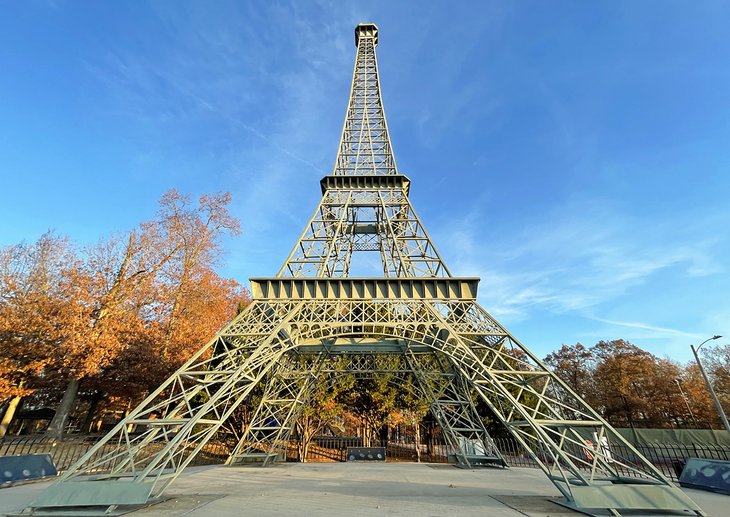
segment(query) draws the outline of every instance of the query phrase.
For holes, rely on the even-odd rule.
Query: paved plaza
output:
[[[165,500],[127,515],[134,516],[189,517],[266,516],[392,516],[435,517],[468,516],[513,517],[521,516],[542,517],[564,517],[581,515],[551,502],[559,497],[558,492],[539,470],[524,468],[464,470],[451,465],[403,463],[287,463],[268,468],[250,467],[199,467],[186,470],[165,494]],[[43,481],[0,490],[0,508],[7,513],[18,512],[49,484]],[[724,517],[730,514],[730,497],[696,490],[685,490],[711,517]]]

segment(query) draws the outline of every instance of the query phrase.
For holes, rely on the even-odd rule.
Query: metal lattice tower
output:
[[[616,516],[623,510],[688,511],[704,515],[699,508],[476,302],[478,279],[453,277],[435,248],[409,201],[410,180],[397,172],[382,104],[375,52],[379,36],[375,24],[360,24],[355,30],[357,53],[349,103],[333,174],[321,179],[322,201],[276,277],[251,279],[253,302],[39,497],[27,511],[84,507],[109,509],[119,505],[141,504],[160,494],[196,456],[255,387],[262,386],[262,400],[227,464],[257,461],[265,465],[281,458],[298,412],[307,402],[315,380],[348,372],[363,376],[385,371],[412,379],[414,386],[432,400],[431,409],[459,461],[464,466],[504,463],[476,410],[472,393],[486,403],[564,496],[564,504],[588,512],[608,509]],[[364,251],[380,252],[383,276],[376,278],[350,278],[351,255]],[[587,437],[599,446],[586,445]]]
[[[355,41],[357,52],[350,96],[334,170],[334,175],[398,174],[389,135],[380,93],[380,88],[375,49],[378,43],[377,28],[373,25],[359,25],[355,32]]]

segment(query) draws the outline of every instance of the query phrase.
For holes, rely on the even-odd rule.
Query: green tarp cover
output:
[[[655,443],[670,444],[683,444],[687,445],[698,444],[706,444],[730,446],[730,436],[725,430],[693,429],[677,429],[617,428],[616,430],[626,439],[635,445],[642,445]]]

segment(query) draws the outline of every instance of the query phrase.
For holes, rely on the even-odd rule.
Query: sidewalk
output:
[[[129,514],[135,517],[158,516],[167,517],[286,516],[344,516],[481,517],[576,517],[580,515],[550,501],[559,497],[558,492],[539,470],[524,468],[464,470],[450,465],[403,463],[287,463],[268,468],[250,467],[199,467],[186,470],[164,495],[165,501]],[[24,485],[0,490],[0,510],[14,514],[26,506],[48,483],[44,482]],[[685,490],[711,517],[723,517],[729,514],[730,497],[696,490]]]

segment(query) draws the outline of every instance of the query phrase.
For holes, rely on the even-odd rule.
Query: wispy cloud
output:
[[[178,90],[196,101],[206,109],[214,113],[220,118],[227,121],[234,126],[241,128],[253,134],[276,150],[299,162],[311,167],[314,171],[323,174],[324,172],[319,166],[293,152],[273,139],[252,126],[243,122],[239,119],[232,116],[220,107],[214,105],[209,101],[190,91],[178,85]],[[176,84],[174,78],[166,78],[169,84]],[[157,72],[161,78],[164,74]]]
[[[656,326],[639,322],[629,321],[618,321],[596,317],[587,317],[590,319],[603,323],[615,326],[623,327],[631,329],[637,329],[647,331],[660,336],[679,337],[687,338],[695,340],[702,339],[703,334],[688,332],[676,329]]]
[[[231,244],[230,274],[274,274],[278,266],[271,263],[272,254],[282,261],[318,201],[317,181],[333,163],[347,97],[353,54],[352,27],[333,6],[315,6],[331,15],[323,18],[295,5],[285,9],[240,5],[226,18],[191,7],[159,10],[159,17],[165,31],[159,36],[176,42],[155,55],[113,48],[107,49],[105,62],[86,63],[88,68],[118,100],[117,106],[155,136],[153,153],[162,154],[165,142],[195,159],[196,147],[207,150],[218,147],[221,170],[210,171],[205,190],[217,184],[234,193],[234,210],[243,221],[244,236]],[[291,242],[271,238],[272,231],[290,232]],[[272,60],[272,55],[287,55],[286,65]],[[343,97],[343,103],[332,104],[332,97]]]
[[[482,276],[482,296],[488,296],[493,312],[525,318],[536,308],[560,313],[571,312],[589,313],[593,308],[621,297],[657,274],[672,268],[679,268],[680,274],[687,276],[708,276],[722,271],[721,263],[715,256],[711,229],[690,235],[677,235],[673,222],[647,228],[637,219],[618,212],[607,203],[580,203],[561,205],[559,212],[548,213],[542,221],[526,225],[515,232],[514,228],[493,229],[483,224],[478,212],[472,212],[458,221],[447,221],[460,229],[450,232],[443,228],[436,232],[446,239],[445,249],[452,250],[452,269],[458,273]]]

